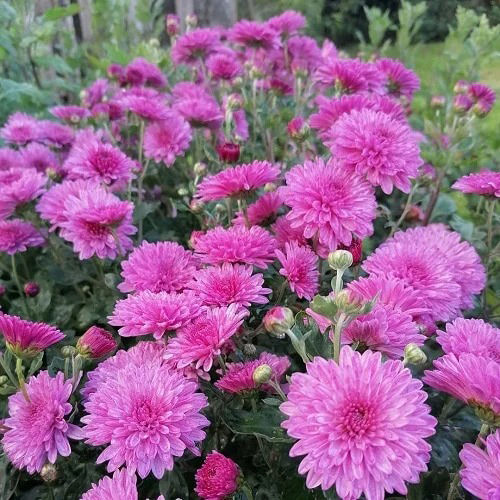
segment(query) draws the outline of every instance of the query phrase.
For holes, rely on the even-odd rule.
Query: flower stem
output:
[[[338,364],[339,362],[341,346],[341,334],[344,322],[346,317],[344,313],[341,313],[335,325],[334,334],[334,361]]]
[[[19,278],[16,265],[15,255],[13,253],[11,256],[12,275],[13,277],[17,287],[23,304],[23,308],[25,316],[29,318],[29,311],[27,303],[25,297]]]
[[[16,362],[16,373],[18,378],[19,386],[20,389],[26,401],[30,402],[30,399],[26,389],[24,376],[23,369],[22,359],[17,357]]]
[[[259,435],[255,434],[255,436],[257,440],[260,451],[266,464],[271,471],[272,467],[267,457],[262,439]],[[258,410],[256,402],[254,398],[251,399],[251,404],[253,412],[257,414]]]
[[[147,170],[149,163],[149,159],[143,167],[142,171],[139,178],[138,185],[138,206],[142,205],[143,197],[143,186],[144,180]],[[143,237],[143,218],[141,218],[138,224],[139,228],[138,229],[138,243],[141,244]]]
[[[412,187],[409,194],[408,195],[403,211],[400,217],[393,228],[392,229],[389,236],[390,237],[398,230],[405,218],[409,210],[411,205],[412,199],[419,185],[417,181]]]
[[[493,240],[493,219],[495,208],[495,200],[490,200],[492,201],[487,202],[487,220],[486,224],[487,232],[485,264],[487,278],[486,282],[486,286],[484,288],[482,298],[483,313],[486,319],[488,319],[488,307],[487,300],[488,280],[490,263],[491,259]]]

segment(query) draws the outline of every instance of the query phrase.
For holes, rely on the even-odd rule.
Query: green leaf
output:
[[[42,313],[46,311],[49,307],[51,302],[52,296],[51,291],[48,287],[44,287],[37,296],[34,302],[30,304],[36,312]]]
[[[333,299],[329,297],[325,297],[320,295],[316,295],[313,300],[310,304],[312,310],[317,313],[328,318],[329,319],[334,320],[335,316],[337,312],[337,308],[333,301]]]
[[[145,202],[136,206],[134,212],[134,222],[136,223],[144,219],[149,215],[157,210],[160,205],[160,202],[153,202],[149,203]]]
[[[80,6],[77,4],[72,4],[65,7],[54,7],[49,9],[44,12],[43,19],[46,21],[56,21],[65,17],[72,16],[80,12]]]
[[[6,386],[4,387],[0,387],[0,395],[4,396],[8,396],[13,394],[17,392],[17,388],[12,386]]]
[[[41,368],[43,361],[44,352],[40,352],[32,361],[30,365],[30,367],[28,371],[28,376],[31,376]]]

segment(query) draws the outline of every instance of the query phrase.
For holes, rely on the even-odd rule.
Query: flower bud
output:
[[[42,468],[40,474],[40,476],[44,482],[49,483],[50,483],[54,482],[57,478],[57,469],[55,465],[50,463],[46,463]]]
[[[272,367],[266,364],[262,364],[255,369],[252,376],[254,382],[257,386],[263,384],[267,382],[271,379],[272,373]]]
[[[202,175],[206,172],[207,168],[206,164],[202,162],[196,162],[193,168],[195,175],[199,175],[198,176]]]
[[[198,19],[196,15],[194,14],[188,14],[185,19],[186,25],[191,28],[195,28],[196,27],[198,23]]]
[[[226,103],[226,107],[232,111],[234,111],[238,110],[243,106],[244,102],[243,98],[241,95],[232,93],[228,97]]]
[[[200,213],[203,211],[204,207],[204,203],[198,200],[194,199],[193,199],[190,204],[190,208],[193,213]]]
[[[422,365],[426,363],[427,357],[422,349],[414,343],[411,343],[405,346],[404,353],[404,364]]]
[[[459,94],[455,96],[453,103],[453,107],[456,112],[461,114],[467,112],[471,107],[473,103],[469,97],[463,94]]]
[[[71,358],[76,352],[76,350],[74,346],[67,345],[67,346],[62,347],[61,352],[62,356],[65,358]]]
[[[344,250],[336,250],[328,255],[328,263],[330,267],[334,270],[340,271],[338,270],[344,271],[348,268],[353,264],[353,256],[350,251]]]
[[[182,197],[187,196],[189,194],[189,190],[185,187],[181,187],[177,190],[177,194]]]
[[[469,83],[468,82],[463,80],[458,80],[460,81],[457,81],[453,89],[456,94],[462,94],[467,92],[469,87]]]
[[[0,377],[0,386],[4,386],[8,381],[8,377],[4,375],[3,375],[1,376]]]
[[[35,282],[27,282],[24,286],[24,292],[26,296],[31,297],[35,297],[39,294],[40,290],[40,289],[39,285]]]
[[[443,108],[446,102],[446,100],[445,96],[437,95],[433,96],[432,97],[430,103],[431,108],[435,109],[439,109]]]
[[[216,150],[218,154],[219,158],[222,162],[231,163],[236,163],[240,156],[240,147],[238,144],[226,142],[222,144],[217,145]]]
[[[477,117],[482,118],[486,116],[489,112],[491,109],[491,105],[482,100],[479,100],[473,105],[472,110],[473,112]]]
[[[277,306],[270,309],[263,318],[263,324],[266,331],[276,338],[283,338],[286,336],[286,332],[294,325],[295,321],[293,312],[288,307]]]
[[[264,75],[262,71],[257,67],[256,66],[252,66],[249,71],[249,75],[251,79],[261,79]]]
[[[171,37],[175,36],[179,33],[180,29],[180,17],[174,14],[167,14],[165,18],[165,27],[167,34]]]
[[[188,245],[190,248],[194,248],[199,237],[204,235],[204,232],[202,231],[198,231],[194,230],[196,231],[192,231],[191,235],[188,241]]]
[[[424,214],[421,208],[416,205],[410,205],[410,206],[406,214],[405,219],[406,220],[410,222],[415,222],[421,220],[423,220],[424,216]]]
[[[351,253],[353,260],[352,266],[358,265],[362,260],[362,240],[353,236],[351,243],[351,245],[347,246],[340,244],[338,250],[346,250]]]
[[[52,167],[47,167],[45,171],[45,173],[49,179],[53,181],[56,181],[60,180],[60,176],[56,169],[55,169]]]
[[[232,82],[233,87],[240,88],[243,86],[243,78],[239,76],[233,79]]]
[[[215,205],[215,209],[216,213],[221,214],[225,213],[227,209],[227,208],[224,204],[220,203],[218,203]]]
[[[264,191],[267,192],[272,192],[276,191],[277,187],[278,186],[274,183],[269,182],[264,185]]]
[[[336,293],[333,299],[334,304],[335,304],[338,309],[344,311],[349,308],[351,304],[351,300],[349,292],[347,290],[343,289]]]
[[[301,116],[296,116],[288,123],[287,127],[287,131],[291,138],[297,142],[300,143],[307,139],[309,135],[310,131],[310,127]]]
[[[96,359],[101,358],[111,353],[117,346],[117,344],[111,333],[104,329],[96,326],[92,326],[79,338],[76,347],[76,351],[83,357],[89,359]]]
[[[247,356],[253,356],[256,354],[257,350],[255,345],[251,344],[244,344],[242,349],[243,353]]]

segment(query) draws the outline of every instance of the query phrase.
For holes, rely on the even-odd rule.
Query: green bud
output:
[[[264,384],[270,380],[272,375],[272,367],[266,364],[264,364],[259,366],[254,370],[252,377],[255,384],[258,385]]]
[[[180,187],[177,191],[178,195],[182,197],[187,196],[189,194],[189,190],[188,189],[184,187]]]
[[[63,347],[62,346],[61,353],[64,358],[69,358],[76,354],[76,348],[73,346],[68,345]]]
[[[199,175],[198,176],[202,175],[206,172],[207,168],[206,164],[202,162],[196,162],[193,168],[195,175]]]
[[[334,270],[340,271],[344,271],[348,268],[353,264],[353,256],[349,251],[345,250],[338,250],[331,252],[328,256],[328,263],[330,267]]]
[[[46,463],[42,468],[40,474],[41,477],[43,481],[47,483],[51,483],[55,481],[57,478],[57,469],[55,465],[50,463]]]
[[[406,345],[404,352],[404,359],[403,361],[405,365],[409,364],[418,365],[422,365],[426,363],[427,357],[423,350],[420,347],[413,343],[409,343],[411,344]]]

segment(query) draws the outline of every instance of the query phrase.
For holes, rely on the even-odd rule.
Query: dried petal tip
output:
[[[403,363],[406,365],[410,364],[417,365],[422,365],[426,363],[427,357],[423,350],[420,347],[413,343],[411,343],[405,346],[404,353],[404,358]]]
[[[271,378],[273,373],[271,367],[267,364],[263,364],[255,368],[253,372],[252,378],[256,385],[260,385],[268,382]]]
[[[352,253],[347,250],[338,250],[331,252],[328,256],[328,263],[331,268],[337,271],[344,271],[348,268],[353,264],[353,257]]]
[[[273,336],[277,338],[284,338],[286,334],[285,332],[293,326],[295,322],[293,312],[289,308],[277,306],[270,309],[263,318],[264,329]]]
[[[117,346],[117,344],[110,332],[96,326],[92,326],[80,337],[76,345],[76,350],[82,357],[90,359],[97,359],[107,355],[114,351]]]

